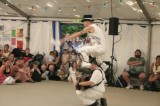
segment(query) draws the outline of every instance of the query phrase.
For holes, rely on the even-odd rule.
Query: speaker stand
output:
[[[117,60],[114,58],[114,39],[115,35],[113,35],[112,49],[111,63],[110,66],[110,72],[109,79],[108,86],[115,86],[114,75],[114,74],[113,71],[114,73],[113,68],[113,62]]]

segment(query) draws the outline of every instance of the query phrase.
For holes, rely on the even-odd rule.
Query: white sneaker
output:
[[[140,85],[140,89],[139,87],[140,90],[144,90],[144,85]]]
[[[132,89],[133,87],[134,86],[129,84],[126,88],[127,89]]]

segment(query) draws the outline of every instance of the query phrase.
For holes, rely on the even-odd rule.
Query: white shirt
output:
[[[160,72],[160,66],[156,66],[155,62],[154,64],[153,71],[155,73]]]
[[[102,30],[103,29],[101,29],[95,24],[91,24],[90,27],[91,25],[94,29],[94,32],[92,33],[88,33],[88,35],[92,44],[93,45],[97,44],[98,45],[103,45],[105,48],[105,39],[104,34]]]
[[[50,55],[49,56],[48,58],[49,62],[53,62],[54,61],[54,57]]]
[[[104,73],[103,70],[100,71],[99,69],[94,70],[94,71],[91,77],[90,81],[91,81],[96,84],[100,83],[98,86],[94,86],[93,89],[97,90],[97,91],[105,92],[105,81],[107,80],[105,79],[105,74]],[[102,80],[103,80],[103,81]],[[102,81],[102,82],[101,81]],[[101,82],[101,83],[100,82]]]
[[[70,75],[71,74],[75,74],[76,72],[77,71],[72,69],[74,68],[70,67],[69,70]]]

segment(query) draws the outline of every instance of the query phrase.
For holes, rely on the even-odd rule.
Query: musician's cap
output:
[[[82,20],[80,21],[82,22],[87,21],[91,21],[91,22],[95,20],[92,18],[92,15],[84,15]]]

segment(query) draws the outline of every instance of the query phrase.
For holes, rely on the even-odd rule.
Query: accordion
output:
[[[85,90],[91,88],[90,86],[83,86],[79,85],[80,82],[89,81],[92,75],[92,71],[86,68],[78,68],[77,71],[78,71],[82,74],[81,75],[80,77],[77,77],[77,81],[76,90]]]
[[[92,76],[84,76],[86,77],[82,76],[80,77],[78,77],[77,80],[76,90],[85,90],[90,88],[90,86],[83,86],[79,85],[79,83],[85,81],[89,81],[91,77]]]

